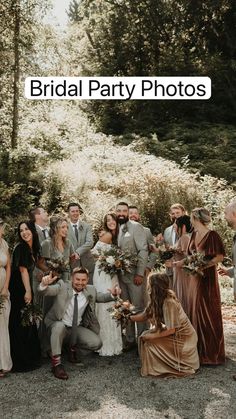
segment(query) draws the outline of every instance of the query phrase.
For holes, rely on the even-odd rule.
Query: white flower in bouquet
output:
[[[115,260],[112,256],[108,256],[106,259],[106,262],[111,265],[114,265],[115,264]]]

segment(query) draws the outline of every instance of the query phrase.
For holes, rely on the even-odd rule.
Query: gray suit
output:
[[[66,282],[59,280],[57,284],[49,286],[44,290],[38,290],[42,295],[55,297],[53,305],[47,314],[44,320],[47,328],[51,333],[51,338],[50,336],[52,354],[54,355],[61,354],[61,350],[64,339],[69,337],[71,330],[71,328],[66,327],[62,320],[64,315],[73,296],[73,289],[71,283]],[[104,293],[98,293],[93,285],[87,285],[87,287],[82,291],[87,300],[87,305],[85,308],[81,323],[77,328],[77,341],[79,349],[83,349],[95,351],[103,345],[99,335],[99,325],[95,313],[95,302],[103,303],[113,300],[110,293],[102,294]]]
[[[147,238],[145,230],[142,225],[134,221],[129,221],[122,227],[122,233],[118,237],[118,245],[122,251],[130,253],[137,257],[137,263],[130,274],[126,272],[120,275],[120,285],[122,292],[121,296],[124,300],[128,300],[135,305],[136,310],[140,311],[144,309],[144,288],[143,284],[138,286],[133,281],[136,274],[144,277],[145,271],[147,265],[148,257]],[[126,330],[126,336],[127,342],[133,342],[135,339],[135,326],[131,321]],[[145,323],[138,323],[137,326],[139,336],[146,327]]]
[[[88,269],[89,273],[90,283],[92,283],[93,274],[95,265],[94,258],[91,252],[91,248],[93,247],[93,239],[92,230],[90,225],[83,221],[79,221],[78,236],[78,241],[76,238],[74,230],[70,221],[69,223],[68,234],[68,238],[71,242],[76,252],[80,255],[80,259],[74,262],[73,268],[80,266],[84,267],[84,268]]]
[[[232,255],[233,267],[228,269],[228,275],[233,278],[234,278],[234,295],[236,298],[236,235],[235,233],[234,240],[232,250]]]
[[[164,230],[164,240],[165,244],[172,246],[174,246],[176,242],[177,237],[176,234],[174,235],[175,239],[173,242],[173,225],[172,225],[168,227]]]
[[[157,258],[157,254],[153,252],[149,252],[148,258],[148,262],[146,267],[151,270],[154,268]],[[150,229],[146,227],[144,227],[144,229],[146,233],[146,237],[148,246],[153,244],[154,246],[155,244],[154,239]]]
[[[37,301],[37,295],[39,282],[37,276],[40,274],[38,273],[42,273],[42,271],[36,267],[35,268],[33,274],[33,279],[32,284],[33,288],[33,292],[35,296],[35,301]],[[39,240],[40,246],[45,239],[45,237],[43,233],[41,228],[37,225],[35,223],[36,230]],[[47,228],[48,233],[49,235],[49,231]]]

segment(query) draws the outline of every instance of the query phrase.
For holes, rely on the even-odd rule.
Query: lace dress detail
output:
[[[115,320],[111,318],[111,314],[106,310],[114,304],[112,301],[105,303],[96,303],[96,313],[100,326],[100,336],[103,343],[102,347],[99,351],[99,355],[104,356],[108,356],[117,355],[122,352],[122,341],[121,328],[116,324]],[[111,278],[111,276],[103,271],[99,271],[99,263],[97,260],[95,267],[93,279],[93,283],[97,291],[98,292],[107,293],[114,285],[118,284],[118,279],[116,275]],[[108,250],[111,245],[98,241],[93,250],[94,254],[101,249]]]

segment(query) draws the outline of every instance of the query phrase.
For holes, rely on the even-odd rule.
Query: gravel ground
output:
[[[46,360],[40,369],[29,373],[14,373],[5,378],[0,380],[0,418],[12,418],[17,419],[40,418],[83,418],[96,419],[105,418],[144,419],[148,418],[203,419],[221,419],[236,418],[236,381],[233,381],[232,376],[236,371],[236,313],[235,306],[224,308],[224,325],[227,354],[228,358],[225,366],[201,368],[200,373],[191,378],[169,379],[141,378],[139,374],[140,362],[135,352],[130,353],[115,357],[101,357],[93,355],[85,358],[85,368],[73,366],[65,361],[65,366],[69,376],[69,381],[55,379],[50,371],[50,363]]]

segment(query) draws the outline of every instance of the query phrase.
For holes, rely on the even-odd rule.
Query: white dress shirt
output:
[[[72,327],[72,323],[74,310],[74,297],[76,293],[73,289],[73,296],[70,301],[68,305],[65,313],[62,319],[62,321],[66,326],[71,327]],[[78,306],[78,320],[77,325],[79,325],[80,324],[82,320],[82,316],[88,303],[88,302],[83,292],[82,291],[76,294],[78,294],[77,300]]]

